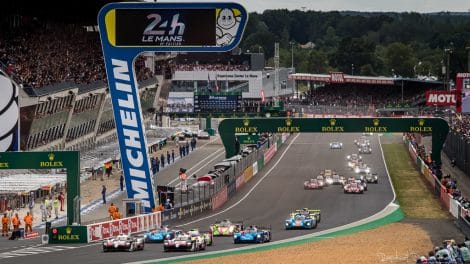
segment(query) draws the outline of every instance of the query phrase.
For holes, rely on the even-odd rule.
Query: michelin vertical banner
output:
[[[0,70],[0,89],[2,96],[0,96],[0,152],[11,151],[19,151],[19,116],[18,93],[18,87],[4,72]]]
[[[207,52],[226,52],[236,47],[240,41],[249,16],[246,11],[241,5],[234,3],[225,3],[209,2],[207,3],[111,3],[104,6],[98,14],[98,22],[106,69],[119,144],[128,197],[141,199],[143,207],[145,212],[150,212],[156,203],[156,195],[150,168],[142,114],[135,71],[133,64],[135,58],[142,52],[190,52],[194,51]]]

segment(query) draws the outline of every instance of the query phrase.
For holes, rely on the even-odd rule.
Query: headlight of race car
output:
[[[359,173],[359,168],[355,168],[355,172],[358,173]]]
[[[260,238],[262,236],[259,234],[258,233],[257,238]]]
[[[370,168],[367,168],[366,171],[366,173],[369,173],[370,172]]]
[[[306,225],[310,225],[310,222],[307,222]]]
[[[349,155],[348,154],[347,159],[350,159],[351,156]]]
[[[327,183],[331,184],[332,182],[333,184],[333,180],[331,179],[327,179]]]
[[[237,235],[234,235],[233,238],[236,239],[237,237]]]

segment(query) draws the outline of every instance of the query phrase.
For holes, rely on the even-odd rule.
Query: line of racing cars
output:
[[[358,139],[353,142],[358,148],[359,154],[351,154],[346,156],[347,163],[347,167],[355,173],[347,178],[340,176],[334,169],[322,169],[318,175],[310,179],[304,181],[304,190],[313,190],[322,189],[330,185],[341,185],[344,193],[359,193],[361,194],[367,191],[367,184],[372,183],[377,184],[379,178],[377,173],[373,173],[369,165],[364,162],[360,154],[372,154],[369,137],[372,133],[365,133]],[[329,145],[331,149],[342,149],[344,143],[340,142],[331,142]]]
[[[185,231],[178,229],[171,229],[166,226],[144,233],[143,237],[123,234],[107,239],[102,242],[103,246],[103,252],[116,251],[131,251],[143,250],[145,243],[163,243],[163,252],[174,251],[188,251],[192,252],[202,250],[214,244],[214,237],[219,236],[232,236],[234,244],[247,243],[264,243],[272,241],[271,227],[253,226],[244,227],[243,221],[233,221],[226,219],[210,225],[210,230],[206,232],[202,232],[198,229],[192,229]],[[330,185],[340,185],[345,193],[364,193],[367,189],[367,183],[378,183],[378,175],[371,172],[371,168],[363,161],[361,154],[371,154],[370,141],[365,134],[358,140],[353,141],[358,147],[359,154],[346,155],[347,167],[356,174],[347,178],[340,176],[334,169],[324,169],[314,178],[304,181],[304,189],[308,190],[313,189],[321,189]],[[321,211],[317,209],[302,208],[291,212],[288,217],[284,222],[285,230],[300,229],[315,229],[321,220]],[[330,149],[342,149],[344,143],[338,142],[330,142]]]

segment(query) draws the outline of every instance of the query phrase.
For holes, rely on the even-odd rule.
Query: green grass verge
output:
[[[142,261],[143,264],[156,264],[154,263],[163,264],[178,263],[198,260],[203,259],[214,258],[247,253],[252,253],[262,251],[275,249],[283,247],[295,246],[300,244],[309,243],[340,236],[347,235],[380,227],[391,223],[400,221],[405,217],[399,207],[398,209],[386,216],[365,224],[360,225],[342,230],[336,231],[319,236],[311,237],[298,240],[274,244],[267,243],[258,247],[247,249],[239,248],[241,250],[225,252],[209,252],[205,254],[196,256],[187,256],[177,259],[169,259]]]
[[[397,196],[401,208],[407,217],[414,218],[441,219],[448,218],[448,213],[443,210],[442,209],[438,199],[429,190],[424,179],[419,173],[410,158],[406,146],[402,143],[398,144],[383,144],[382,146],[386,162]]]

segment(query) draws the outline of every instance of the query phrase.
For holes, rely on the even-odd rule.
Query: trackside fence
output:
[[[456,219],[457,224],[461,229],[465,236],[470,237],[470,210],[464,208],[462,204],[458,201],[453,198],[452,194],[453,190],[451,189],[447,189],[446,186],[443,186],[437,177],[432,171],[429,167],[418,155],[416,149],[410,141],[409,142],[404,135],[403,139],[408,148],[409,155],[413,161],[421,175],[424,177],[436,196],[438,197],[441,202],[442,206]]]

